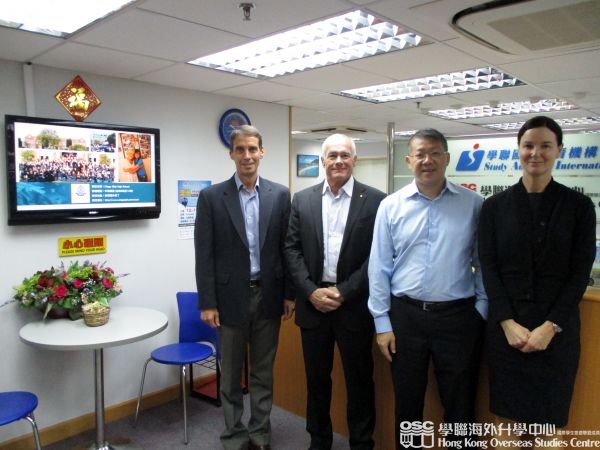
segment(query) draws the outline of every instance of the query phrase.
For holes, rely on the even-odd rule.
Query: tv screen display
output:
[[[64,120],[7,115],[5,119],[8,186],[8,225],[55,223],[92,220],[119,220],[157,218],[160,214],[160,134],[159,129],[131,126],[76,122]]]

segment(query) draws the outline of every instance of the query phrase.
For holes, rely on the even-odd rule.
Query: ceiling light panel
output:
[[[362,11],[358,10],[352,12],[262,39],[215,54],[189,61],[192,64],[257,78],[271,78],[366,57],[431,43],[418,35]]]
[[[495,107],[488,105],[483,105],[454,109],[450,109],[429,111],[430,115],[446,119],[455,120],[491,117],[495,116],[552,112],[576,109],[575,105],[571,104],[564,100],[554,99],[544,99],[534,103],[529,101],[502,103]]]
[[[414,135],[419,130],[408,130],[404,131],[398,131],[394,133],[395,135],[396,136],[405,137]]]
[[[342,91],[341,95],[361,100],[377,103],[410,99],[416,99],[425,97],[468,92],[482,90],[517,86],[526,84],[514,77],[491,67],[473,69],[396,82]]]
[[[593,117],[582,117],[574,118],[554,119],[560,126],[565,128],[574,127],[578,127],[584,125],[600,125],[600,116]],[[526,121],[521,121],[519,122],[511,122],[503,123],[487,124],[482,126],[487,128],[505,131],[512,130],[517,130],[521,128]]]
[[[113,12],[132,2],[134,0],[107,0],[82,2],[78,0],[20,0],[6,3],[0,11],[0,26],[14,28],[59,37],[66,37],[87,25]]]

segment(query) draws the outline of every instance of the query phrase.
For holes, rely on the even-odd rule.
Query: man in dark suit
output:
[[[229,155],[236,165],[236,172],[232,178],[203,190],[199,194],[195,227],[196,277],[202,320],[210,326],[218,328],[221,363],[221,396],[226,428],[221,437],[222,446],[228,450],[248,449],[253,450],[270,449],[270,413],[272,405],[273,365],[277,347],[281,314],[286,319],[291,317],[294,309],[293,292],[284,261],[283,248],[290,211],[290,195],[287,188],[258,176],[258,167],[264,155],[261,136],[256,128],[244,125],[232,132]],[[243,403],[241,381],[245,352],[249,346],[250,360],[250,383],[249,387],[251,414],[247,427],[242,423]]]
[[[286,257],[296,290],[296,324],[300,325],[307,382],[307,430],[311,436],[310,449],[327,450],[332,446],[332,427],[329,413],[331,398],[331,375],[335,341],[338,346],[343,363],[347,393],[347,415],[351,450],[374,448],[372,437],[375,421],[372,348],[373,324],[367,308],[368,290],[367,267],[375,217],[379,203],[385,197],[384,193],[356,181],[351,175],[357,160],[355,145],[349,137],[336,133],[323,142],[321,160],[326,173],[324,182],[295,194],[285,246]]]

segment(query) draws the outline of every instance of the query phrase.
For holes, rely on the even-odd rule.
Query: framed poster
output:
[[[297,177],[319,177],[319,155],[307,155],[297,154]]]

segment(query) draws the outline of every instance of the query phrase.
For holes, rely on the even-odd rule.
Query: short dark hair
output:
[[[519,146],[522,137],[524,133],[531,129],[538,128],[547,128],[555,134],[558,146],[563,145],[563,133],[561,128],[559,124],[551,118],[546,116],[536,116],[526,121],[520,129],[517,136]]]
[[[236,138],[241,136],[256,137],[259,142],[259,148],[263,149],[262,142],[262,137],[259,131],[256,127],[249,125],[242,125],[242,126],[235,128],[230,135],[230,146],[229,150],[233,152],[234,146],[234,142]]]
[[[440,143],[443,145],[444,151],[448,152],[448,147],[446,138],[442,133],[437,130],[430,128],[426,128],[428,129],[423,129],[419,130],[409,139],[408,144],[408,149],[410,153],[412,142],[416,139],[423,139],[432,140]]]

